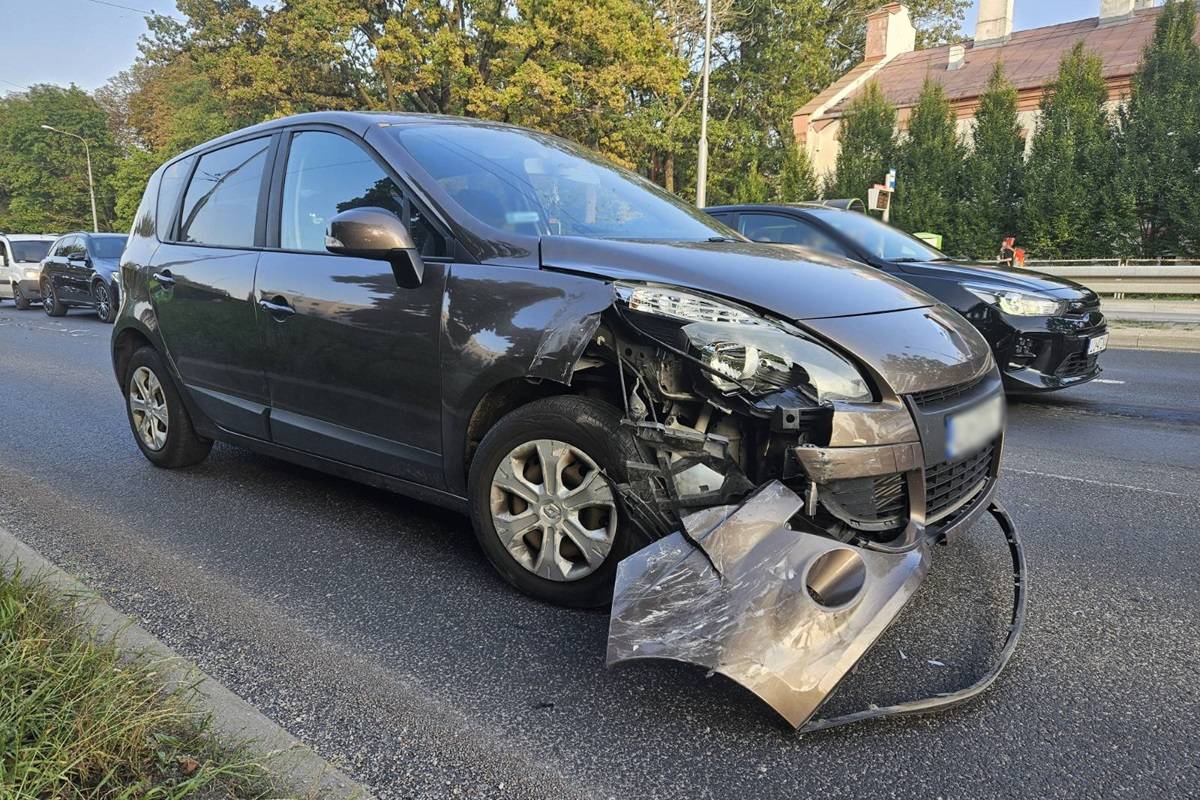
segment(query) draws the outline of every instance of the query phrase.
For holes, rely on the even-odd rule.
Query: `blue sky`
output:
[[[114,74],[129,66],[137,55],[137,40],[145,32],[144,11],[175,12],[174,0],[0,0],[0,15],[5,32],[0,50],[0,95],[35,83],[77,84],[88,90],[95,89]],[[1015,0],[1015,29],[1025,29],[1096,15],[1100,0]],[[963,28],[968,33],[974,29],[976,10],[969,9]]]

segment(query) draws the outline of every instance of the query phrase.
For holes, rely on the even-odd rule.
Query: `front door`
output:
[[[49,282],[53,287],[55,294],[60,301],[64,301],[73,299],[67,276],[69,267],[68,258],[81,246],[79,237],[72,235],[60,239],[52,249],[42,267],[42,289],[44,293],[44,283]]]
[[[290,133],[280,185],[274,189],[279,215],[270,225],[273,248],[260,255],[255,294],[265,312],[260,316],[271,401],[271,434],[275,443],[432,486],[442,486],[440,369],[437,361],[440,312],[446,272],[446,237],[419,216],[389,171],[359,142],[328,130],[307,130]],[[400,288],[389,262],[330,254],[325,248],[326,224],[338,212],[361,206],[385,207],[407,222],[425,258],[424,282],[415,289]]]
[[[225,429],[267,440],[268,434],[266,414],[268,398],[257,319],[259,312],[252,290],[263,232],[265,201],[272,137],[262,137],[229,145],[201,155],[183,197],[182,208],[169,226],[167,240],[156,250],[150,265],[151,296],[167,351],[192,398],[212,420]]]

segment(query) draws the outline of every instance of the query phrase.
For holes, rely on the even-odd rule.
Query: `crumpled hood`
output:
[[[1096,295],[1085,287],[1070,280],[1028,270],[1002,268],[996,265],[972,262],[914,262],[910,263],[898,263],[897,267],[906,274],[951,279],[984,284],[1017,291],[1046,293],[1060,299],[1092,301]]]
[[[611,278],[657,282],[696,289],[761,308],[787,319],[802,320],[876,313],[937,305],[938,301],[923,292],[877,270],[794,246],[740,242],[659,242],[595,239],[549,235],[541,240],[542,267],[563,269]]]

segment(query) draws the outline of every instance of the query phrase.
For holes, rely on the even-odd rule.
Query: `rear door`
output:
[[[52,248],[42,266],[42,286],[47,280],[51,283],[60,302],[74,299],[73,294],[68,282],[68,259],[75,250],[80,238],[75,235],[61,237]]]
[[[255,298],[275,310],[260,315],[260,330],[267,350],[266,369],[270,391],[272,439],[279,444],[433,486],[442,486],[440,373],[437,346],[449,240],[417,208],[389,167],[362,141],[334,129],[294,129],[281,144],[269,229],[271,248],[262,254],[257,275]],[[407,223],[425,261],[423,283],[415,289],[400,288],[389,262],[332,254],[325,250],[326,224],[338,212],[363,205],[385,208]]]
[[[271,163],[276,136],[266,135],[228,144],[171,167],[178,174],[181,164],[191,168],[180,203],[173,196],[167,209],[160,204],[159,214],[166,215],[165,238],[150,262],[150,290],[160,330],[168,352],[191,397],[213,421],[227,430],[263,439],[269,438],[266,415],[268,400],[257,321],[258,309],[253,293],[254,277],[265,229],[265,209]]]

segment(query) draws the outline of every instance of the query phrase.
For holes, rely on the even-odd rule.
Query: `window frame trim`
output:
[[[184,188],[177,199],[169,232],[171,238],[163,244],[191,247],[201,247],[211,249],[243,251],[262,251],[265,238],[266,206],[272,173],[272,166],[276,157],[280,138],[280,131],[274,130],[267,132],[259,132],[229,141],[223,141],[217,146],[189,153],[184,156],[194,156],[195,160],[188,171]],[[227,148],[259,139],[268,139],[268,147],[258,194],[253,245],[233,245],[181,241],[182,210],[199,164],[205,156]]]
[[[333,257],[346,257],[327,251],[321,251],[287,248],[281,247],[282,202],[287,163],[290,156],[291,144],[297,135],[306,132],[326,133],[339,136],[362,149],[376,164],[387,177],[392,180],[405,195],[408,203],[416,207],[433,228],[445,241],[447,254],[442,256],[420,256],[422,261],[448,264],[457,261],[455,255],[459,250],[456,236],[443,225],[437,215],[430,212],[408,181],[362,137],[337,126],[321,123],[303,123],[286,127],[278,133],[280,138],[272,163],[272,177],[267,205],[264,243],[260,250],[267,252],[303,255],[325,255]]]

